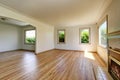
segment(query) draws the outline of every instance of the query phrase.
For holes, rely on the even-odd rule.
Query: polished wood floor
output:
[[[23,51],[17,51],[2,53],[0,53],[0,80],[112,80],[107,72],[106,66],[102,60],[99,57],[96,53],[92,53],[75,51],[70,51],[56,50],[52,50],[47,52],[46,52],[36,55],[35,56],[33,52]]]

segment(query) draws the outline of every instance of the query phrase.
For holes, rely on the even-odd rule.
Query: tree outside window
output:
[[[58,42],[61,43],[65,43],[65,30],[58,30]]]
[[[80,43],[90,43],[90,29],[88,28],[84,28],[86,29],[80,29]]]

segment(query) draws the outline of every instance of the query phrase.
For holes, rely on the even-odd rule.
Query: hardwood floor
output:
[[[52,50],[50,51],[46,52],[36,55],[35,56],[33,52],[23,51],[16,51],[4,53],[0,53],[0,80],[111,80],[111,79],[107,71],[106,66],[102,60],[99,57],[96,53],[92,53],[73,51],[54,50]]]

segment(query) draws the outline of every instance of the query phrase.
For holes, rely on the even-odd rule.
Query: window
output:
[[[35,44],[35,30],[26,30],[25,33],[25,43],[28,44]]]
[[[80,29],[80,43],[90,43],[90,29],[88,28],[82,28],[84,29]]]
[[[100,25],[99,30],[99,45],[103,47],[107,47],[107,21],[105,21]]]
[[[65,30],[58,30],[58,43],[65,43]]]

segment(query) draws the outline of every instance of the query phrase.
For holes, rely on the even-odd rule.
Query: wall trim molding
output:
[[[83,52],[85,51],[79,50],[75,50],[63,49],[59,49],[55,48],[54,50],[59,50],[70,51],[74,51]],[[97,51],[87,51],[93,53],[97,53]]]
[[[22,49],[14,49],[16,50],[11,50],[0,52],[0,53],[4,53],[16,51],[25,51],[36,52],[34,50],[30,50]]]
[[[48,52],[56,49],[54,48],[52,49],[41,52],[35,53],[35,55],[36,55]]]

